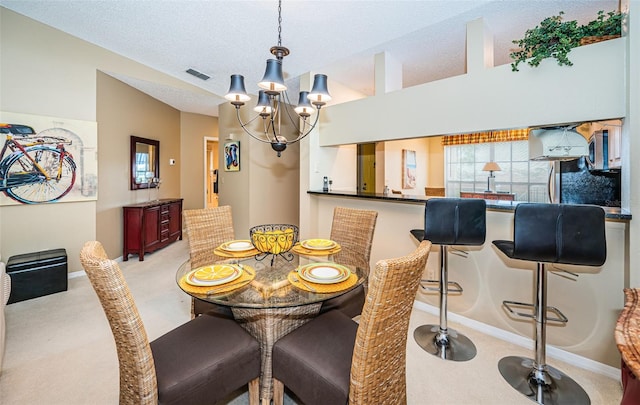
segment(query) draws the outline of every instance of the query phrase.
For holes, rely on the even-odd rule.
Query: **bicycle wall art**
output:
[[[0,112],[0,139],[3,143],[0,152],[0,205],[33,204],[97,200],[97,124],[93,122],[6,112]]]

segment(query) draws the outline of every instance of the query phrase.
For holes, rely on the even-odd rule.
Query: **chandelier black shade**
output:
[[[331,99],[327,84],[327,76],[323,74],[315,74],[311,92],[301,91],[299,95],[298,103],[294,110],[296,115],[291,114],[285,105],[291,105],[284,80],[282,65],[283,58],[289,54],[289,50],[281,45],[281,0],[278,1],[278,45],[273,47],[269,50],[277,59],[267,59],[265,73],[262,79],[258,84],[259,90],[257,103],[253,110],[258,114],[245,123],[241,118],[240,109],[250,98],[246,91],[243,76],[238,74],[231,75],[229,90],[225,97],[235,107],[238,121],[245,132],[253,138],[261,142],[270,143],[279,158],[288,145],[298,142],[305,137],[314,129],[318,122],[321,108]],[[281,132],[281,126],[282,112],[286,115],[297,132],[296,139],[288,140]],[[258,134],[253,133],[247,126],[259,117],[263,120],[262,132]],[[316,114],[312,124],[308,119],[314,114]]]

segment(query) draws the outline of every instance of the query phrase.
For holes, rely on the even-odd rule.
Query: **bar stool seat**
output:
[[[431,283],[438,283],[438,290],[440,297],[440,325],[422,325],[414,330],[414,337],[419,346],[429,353],[445,360],[466,361],[474,358],[478,350],[470,339],[447,326],[447,301],[449,292],[461,293],[463,290],[459,283],[448,280],[448,245],[457,245],[478,246],[484,244],[486,236],[486,201],[481,199],[438,198],[427,200],[425,207],[425,230],[410,230],[411,234],[419,241],[428,240],[435,244],[440,245],[440,280],[422,280],[421,284],[423,289],[434,289],[425,286]]]
[[[547,305],[547,275],[545,264],[550,263],[589,266],[602,266],[606,260],[605,216],[602,208],[598,206],[527,203],[517,205],[514,214],[514,241],[496,240],[492,243],[509,258],[537,262],[536,283],[536,304],[529,304],[513,301],[503,301],[503,305],[513,315],[536,319],[535,359],[516,356],[508,356],[499,361],[498,367],[504,379],[514,388],[524,395],[540,404],[589,404],[590,400],[585,391],[571,378],[559,370],[546,364],[546,327],[547,321],[566,323],[568,320],[559,309]],[[532,307],[532,313],[520,313],[514,307]]]

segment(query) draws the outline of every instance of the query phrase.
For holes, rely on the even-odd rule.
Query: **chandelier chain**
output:
[[[282,21],[281,12],[281,0],[279,0],[278,9],[278,47],[281,47],[281,25]]]

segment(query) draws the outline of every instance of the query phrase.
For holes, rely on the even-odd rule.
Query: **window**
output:
[[[547,187],[548,175],[550,166],[549,162],[529,161],[528,141],[512,141],[510,142],[494,142],[445,146],[445,179],[448,196],[459,196],[459,192],[484,192],[487,188],[487,179],[490,173],[481,171],[485,163],[494,160],[500,167],[502,171],[494,172],[496,191],[514,193],[516,201],[543,202],[549,202]]]

